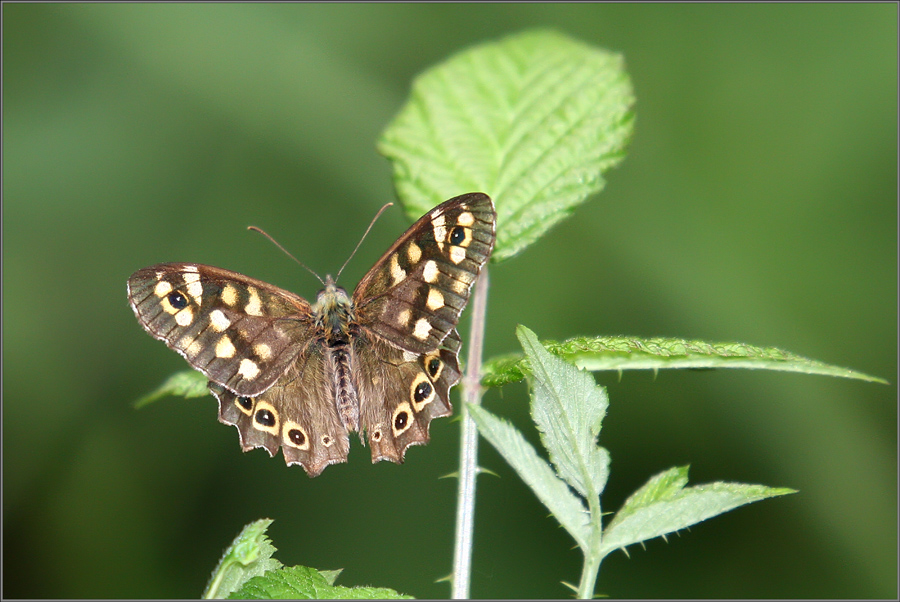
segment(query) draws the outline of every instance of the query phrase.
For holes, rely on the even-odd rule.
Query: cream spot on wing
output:
[[[227,335],[223,335],[216,344],[215,353],[218,358],[232,358],[236,352],[236,350],[230,339]]]
[[[193,357],[197,356],[202,350],[202,344],[196,339],[190,343],[186,348],[186,352],[188,356]]]
[[[185,265],[183,268],[184,272],[198,273],[198,267],[195,265]]]
[[[199,282],[201,276],[195,271],[197,270],[191,271],[185,270],[182,276],[185,283],[189,284],[193,282]]]
[[[397,313],[397,323],[402,326],[408,325],[411,315],[411,310],[408,308],[406,308]]]
[[[444,306],[444,298],[441,292],[435,288],[430,288],[428,293],[428,297],[426,302],[426,306],[433,311],[437,310]]]
[[[444,225],[440,227],[435,227],[434,230],[435,239],[439,247],[439,249],[443,250],[443,246],[447,235],[447,229]]]
[[[224,287],[222,291],[221,296],[222,301],[228,306],[233,307],[237,303],[238,299],[238,292],[236,288],[229,284]]]
[[[469,289],[470,283],[463,280],[458,280],[454,279],[451,286],[455,292],[461,295],[465,295]]]
[[[420,318],[416,323],[413,333],[413,335],[417,340],[423,341],[428,338],[429,334],[431,331],[431,326],[426,318]]]
[[[238,372],[245,380],[254,380],[260,373],[259,369],[256,363],[248,359],[242,359]]]
[[[244,311],[250,315],[259,316],[263,316],[261,302],[258,291],[255,287],[248,287],[249,300]]]
[[[407,249],[407,256],[411,264],[416,264],[421,258],[422,253],[420,248],[415,242],[410,242],[410,243]]]
[[[187,291],[190,296],[193,297],[197,304],[200,305],[202,300],[202,296],[203,288],[201,283],[197,280],[192,282],[188,283],[187,287]],[[193,275],[199,278],[198,273]],[[185,277],[189,276],[186,273]]]
[[[441,250],[443,250],[443,245],[447,235],[447,229],[445,223],[445,215],[439,215],[432,219],[432,224],[435,240]]]
[[[432,283],[436,282],[439,274],[437,263],[433,260],[426,261],[423,271],[423,278],[425,282]]]
[[[404,350],[402,355],[404,363],[405,362],[413,362],[418,357],[415,353]]]
[[[407,273],[399,264],[398,254],[392,254],[390,262],[390,268],[391,276],[393,281],[393,285],[396,285],[406,278]]]
[[[180,326],[185,327],[191,324],[193,320],[193,310],[191,307],[187,307],[178,312],[175,316],[176,323]]]
[[[217,332],[221,332],[228,328],[231,324],[231,322],[221,310],[216,309],[210,313],[210,323],[213,329]]]
[[[457,246],[451,246],[449,255],[452,262],[458,264],[464,260],[466,256],[466,252],[465,248]]]
[[[157,284],[154,290],[154,294],[159,297],[164,297],[173,290],[172,286],[169,282],[160,280]]]
[[[272,355],[272,351],[270,346],[265,343],[259,343],[253,346],[253,350],[256,356],[265,361],[271,359]]]
[[[457,224],[463,226],[467,226],[465,227],[471,226],[474,222],[474,217],[472,213],[468,212],[463,212],[458,216],[457,220]]]

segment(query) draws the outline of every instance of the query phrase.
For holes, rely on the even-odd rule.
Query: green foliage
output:
[[[796,493],[794,489],[736,483],[718,482],[685,488],[688,480],[688,466],[672,468],[655,476],[628,498],[604,530],[604,538],[601,548],[604,555],[616,549],[680,530],[742,505],[781,495]]]
[[[285,567],[272,557],[276,550],[266,535],[266,531],[273,521],[269,519],[261,519],[247,525],[226,550],[209,583],[203,597],[209,599],[409,599],[388,588],[360,587],[352,588],[334,585],[341,570],[321,571],[305,566]]]
[[[592,371],[638,369],[686,369],[731,368],[762,369],[834,376],[887,384],[886,380],[849,369],[830,365],[773,347],[758,347],[741,343],[712,343],[695,340],[656,337],[647,339],[618,336],[575,337],[562,342],[546,341],[542,343],[550,353],[563,358],[579,367]],[[529,360],[521,354],[509,354],[488,360],[484,365],[482,381],[483,386],[495,387],[522,380],[531,370]]]
[[[410,100],[383,133],[377,148],[392,161],[395,187],[410,216],[418,217],[449,196],[481,190],[494,198],[498,211],[497,240],[492,257],[496,262],[517,254],[604,186],[602,173],[622,160],[633,126],[633,94],[622,56],[592,47],[551,30],[527,31],[467,49],[419,75],[414,82]]]
[[[172,374],[155,390],[143,396],[134,402],[134,407],[138,409],[167,396],[178,396],[186,398],[202,397],[208,394],[207,379],[202,373],[194,370],[187,370]]]
[[[229,547],[225,551],[208,584],[203,596],[206,599],[217,599],[227,597],[242,587],[248,580],[262,575],[269,571],[281,568],[282,564],[272,557],[276,550],[266,535],[266,531],[273,521],[269,519],[260,519],[245,526]]]
[[[469,405],[468,409],[482,434],[501,454],[573,537],[586,557],[578,597],[593,597],[597,571],[604,557],[614,550],[682,529],[742,505],[794,492],[790,489],[720,482],[687,488],[687,467],[674,468],[656,476],[629,498],[604,530],[599,499],[608,478],[609,455],[596,441],[608,403],[604,388],[595,385],[590,375],[547,351],[529,329],[519,326],[517,333],[531,367],[531,414],[541,434],[542,443],[549,453],[550,464],[540,458],[534,449],[514,427],[479,406]]]
[[[402,595],[389,588],[333,586],[333,572],[317,570],[309,567],[296,566],[283,568],[249,580],[240,590],[229,596],[230,599],[412,599],[411,596]]]

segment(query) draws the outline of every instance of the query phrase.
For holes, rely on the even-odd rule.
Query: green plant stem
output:
[[[584,554],[583,569],[577,594],[579,599],[593,599],[600,566],[604,556],[601,550],[603,534],[602,527],[602,512],[599,493],[589,486],[587,493],[588,508],[591,518],[591,534],[589,540],[589,549],[583,550]]]
[[[602,558],[596,554],[585,554],[583,564],[581,579],[578,588],[577,597],[580,599],[593,599],[597,579]]]
[[[477,471],[477,454],[478,434],[474,422],[468,414],[466,408],[467,404],[479,404],[482,396],[481,379],[481,363],[486,321],[486,311],[488,287],[488,267],[485,265],[476,284],[472,299],[472,317],[469,340],[469,349],[466,370],[462,383],[462,395],[463,399],[460,460],[457,505],[457,517],[451,595],[453,599],[465,599],[469,597],[474,520],[475,490]]]
[[[219,569],[211,583],[208,586],[202,597],[204,599],[215,599],[219,598],[218,593],[218,588],[222,581],[224,574],[222,567],[218,567]]]

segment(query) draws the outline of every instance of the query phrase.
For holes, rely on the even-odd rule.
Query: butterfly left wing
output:
[[[287,291],[237,273],[209,266],[183,263],[165,263],[138,270],[128,279],[128,299],[139,322],[152,336],[163,341],[209,379],[242,396],[258,395],[270,387],[282,376],[294,360],[308,345],[313,332],[310,322],[310,306],[304,299]]]
[[[281,446],[287,465],[301,464],[310,477],[316,477],[330,464],[346,462],[349,450],[348,432],[342,423],[333,400],[333,390],[322,376],[324,372],[324,359],[321,348],[312,346],[288,370],[281,380],[257,397],[241,397],[215,383],[209,383],[210,390],[219,402],[219,422],[236,426],[239,432],[241,446],[244,452],[256,447],[265,448],[273,457]]]

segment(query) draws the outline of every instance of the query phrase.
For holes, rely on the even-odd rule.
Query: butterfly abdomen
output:
[[[327,356],[325,368],[333,385],[334,400],[338,414],[345,428],[349,431],[359,431],[359,401],[357,391],[351,377],[352,372],[350,346],[346,343],[340,343],[328,347],[326,352]]]

